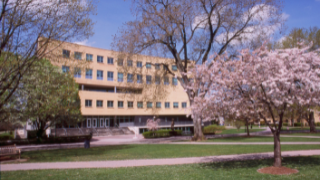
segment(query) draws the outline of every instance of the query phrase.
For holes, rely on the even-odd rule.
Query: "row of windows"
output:
[[[85,107],[92,107],[92,100],[85,100]],[[97,100],[96,103],[96,107],[103,107],[103,100]],[[109,108],[113,108],[114,106],[114,101],[107,101],[107,107]],[[134,102],[132,101],[128,101],[127,104],[127,108],[133,108],[134,106]],[[124,108],[124,101],[118,101],[117,106],[119,108]],[[137,108],[143,108],[143,102],[137,102]],[[153,108],[153,102],[147,102],[147,108]],[[162,108],[162,103],[160,102],[156,102],[156,108]],[[179,108],[179,103],[177,102],[173,102],[173,108]],[[170,102],[165,102],[164,104],[165,108],[170,108]],[[186,108],[187,107],[187,103],[186,102],[182,102],[181,105],[182,108]]]
[[[91,69],[86,69],[86,73],[85,75],[86,79],[92,79],[93,75],[93,70]],[[113,81],[114,79],[114,72],[110,71],[107,71],[107,80],[109,81]],[[74,77],[77,78],[81,78],[81,69],[77,68],[75,68],[74,73]],[[102,70],[97,70],[97,80],[103,80],[104,74]],[[134,81],[134,75],[132,74],[127,74],[127,82],[130,83]],[[137,83],[142,83],[143,81],[143,75],[139,74],[137,74],[136,77]],[[118,76],[117,81],[119,82],[123,82],[124,80],[124,74],[122,73],[118,73]],[[146,82],[147,84],[151,84],[152,82],[152,76],[148,75],[146,75]],[[170,84],[169,79],[169,77],[164,77],[163,80],[164,85],[168,85]],[[70,69],[68,66],[62,66],[62,70],[64,73],[68,73]],[[161,82],[161,77],[159,76],[155,76],[155,84],[160,84]],[[177,78],[173,77],[172,78],[172,84],[177,86],[178,82]]]
[[[78,60],[82,60],[82,53],[80,52],[74,52],[74,58]],[[63,57],[68,58],[70,58],[70,51],[68,50],[63,50]],[[104,57],[102,56],[97,55],[97,62],[99,63],[103,63],[104,61]],[[86,54],[86,60],[89,61],[93,61],[93,55],[91,54]],[[112,57],[108,57],[107,59],[107,63],[110,64],[114,64],[114,60]],[[154,65],[156,70],[160,70],[161,69],[161,65],[159,63],[155,63]],[[119,59],[117,64],[119,65],[117,66],[122,66],[124,65],[124,61],[123,59]],[[141,61],[137,61],[136,63],[136,67],[141,68],[143,66]],[[127,66],[132,67],[133,65],[133,61],[131,60],[127,60]],[[147,69],[151,69],[152,68],[152,64],[150,63],[146,63],[146,67]],[[176,65],[172,65],[171,68],[173,71],[177,71],[177,67]],[[167,68],[167,66],[165,65],[163,65],[163,69],[166,70]]]

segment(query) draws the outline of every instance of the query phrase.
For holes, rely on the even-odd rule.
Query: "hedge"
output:
[[[320,126],[320,122],[318,122],[317,121],[316,126]]]
[[[301,126],[301,123],[300,122],[296,122],[295,124],[294,122],[294,126]]]
[[[13,133],[2,133],[4,134],[0,134],[0,140],[7,140],[14,139],[14,137]]]
[[[173,131],[169,130],[158,130],[156,131],[147,131],[142,134],[144,137],[145,138],[160,138],[174,136],[181,136],[182,134],[182,130],[177,130]]]
[[[87,139],[91,139],[92,137],[92,135],[83,135],[81,136],[72,136],[60,137],[56,137],[52,136],[48,138],[45,137],[41,139],[34,138],[32,139],[15,139],[8,141],[0,141],[0,145],[8,145],[15,144],[19,145],[36,144],[42,144],[61,143],[66,143],[79,142],[83,142]]]
[[[221,131],[226,130],[225,126],[209,125],[211,126],[208,126],[204,127],[204,131],[202,131],[206,134],[211,134],[216,132],[217,131]]]

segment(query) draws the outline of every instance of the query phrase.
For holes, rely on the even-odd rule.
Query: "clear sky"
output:
[[[84,44],[90,46],[102,48],[107,49],[111,49],[111,44],[114,36],[117,32],[119,27],[121,27],[123,23],[134,19],[131,13],[131,0],[99,0],[97,8],[97,15],[92,17],[93,21],[96,23],[94,27],[94,35],[89,39],[82,42]],[[316,26],[320,28],[320,0],[284,0],[284,4],[283,13],[285,13],[289,16],[285,24],[287,27],[287,33],[291,29],[295,27],[308,28],[312,26]]]

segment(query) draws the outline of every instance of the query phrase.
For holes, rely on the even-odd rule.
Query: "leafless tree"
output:
[[[180,0],[132,0],[132,12],[136,16],[136,20],[127,22],[123,27],[119,29],[118,35],[114,36],[113,48],[118,51],[125,52],[129,54],[151,54],[173,58],[179,72],[173,72],[168,68],[170,74],[180,76],[179,80],[184,86],[189,86],[191,82],[186,73],[188,70],[189,61],[194,61],[194,63],[205,63],[216,57],[214,56],[224,53],[227,49],[230,53],[239,46],[244,45],[263,32],[268,36],[276,28],[280,27],[284,19],[281,11],[282,5],[279,0]],[[202,140],[204,137],[201,128],[202,120],[198,118],[194,118],[194,140]],[[193,102],[193,98],[198,93],[188,90],[187,93],[191,105]]]
[[[0,27],[0,85],[0,113],[4,113],[4,108],[20,84],[21,80],[28,69],[32,66],[34,62],[45,57],[46,59],[52,51],[61,46],[64,41],[70,41],[84,40],[93,34],[93,23],[90,17],[94,12],[96,6],[94,0],[10,0],[1,0]],[[50,45],[50,50],[47,49]],[[63,54],[60,51],[60,56]]]

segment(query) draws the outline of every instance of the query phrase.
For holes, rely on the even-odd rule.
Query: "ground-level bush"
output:
[[[0,134],[0,140],[9,140],[14,138],[14,136],[12,132],[8,133],[4,133]]]
[[[178,136],[182,135],[182,130],[177,130],[173,131],[169,130],[159,130],[155,131],[148,131],[143,133],[144,138],[160,138],[174,136]]]
[[[318,122],[317,121],[316,126],[320,126],[320,122]]]
[[[294,126],[301,126],[301,123],[300,122],[296,122],[295,124],[294,122]]]
[[[44,137],[40,142],[38,138],[28,139],[13,139],[9,141],[0,141],[0,145],[10,145],[15,144],[19,145],[36,144],[45,144],[64,143],[68,143],[79,142],[83,142],[88,139],[92,139],[92,135],[83,135],[81,136],[74,136],[56,137],[52,136],[48,138]]]
[[[221,131],[226,130],[225,126],[211,125],[209,126],[204,127],[204,131],[203,129],[204,134],[213,134],[217,132],[217,131]]]

